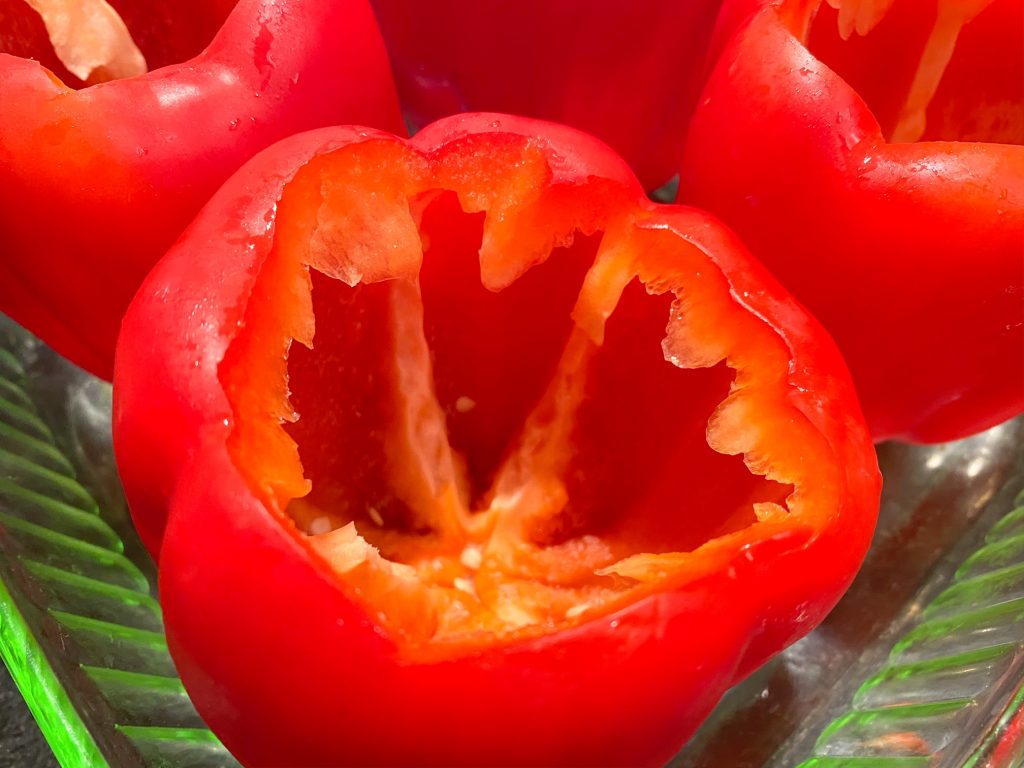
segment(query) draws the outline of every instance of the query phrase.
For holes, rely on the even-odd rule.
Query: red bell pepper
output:
[[[670,757],[728,686],[818,623],[848,585],[867,547],[877,510],[879,479],[874,453],[843,363],[830,339],[723,227],[698,210],[649,203],[623,162],[589,135],[532,120],[483,114],[442,120],[407,141],[363,128],[335,128],[292,137],[254,158],[219,191],[142,286],[124,319],[115,375],[115,438],[120,470],[138,526],[160,557],[160,585],[170,647],[199,713],[247,765],[655,764]]]
[[[874,436],[940,442],[982,430],[1024,411],[1024,123],[1024,4],[1019,0],[870,3],[835,2],[841,12],[809,0],[733,0],[723,10],[720,33],[723,49],[691,125],[679,199],[708,208],[736,230],[753,252],[826,326],[845,355]]]
[[[606,0],[596,5],[590,0],[519,0],[515,2],[447,0],[416,4],[401,0],[372,0],[387,44],[406,115],[416,126],[463,111],[500,111],[561,122],[589,132],[608,143],[626,159],[648,190],[662,185],[677,173],[687,126],[705,75],[706,52],[721,0],[688,0],[679,3],[660,0]]]
[[[261,148],[296,131],[353,120],[397,131],[402,127],[386,56],[366,0],[243,0],[228,14],[229,2],[205,2],[117,3],[150,65],[167,65],[145,74],[72,90],[36,61],[0,53],[0,242],[0,308],[79,364],[109,379],[119,320],[143,277],[226,177]],[[40,54],[47,63],[60,70],[39,17],[22,1],[0,0],[3,12],[1,44],[21,56]]]

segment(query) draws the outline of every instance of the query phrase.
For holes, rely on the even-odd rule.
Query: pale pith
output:
[[[919,140],[926,130],[927,111],[954,53],[958,37],[963,27],[990,5],[994,0],[938,0],[937,15],[924,48],[910,87],[903,101],[899,116],[890,138],[894,142],[913,142]],[[839,11],[839,35],[846,41],[854,32],[863,36],[871,32],[890,10],[896,0],[827,0],[828,4]]]
[[[143,74],[148,70],[145,58],[134,42],[129,31],[117,11],[104,0],[25,0],[42,18],[57,56],[71,73],[87,84],[91,84]]]

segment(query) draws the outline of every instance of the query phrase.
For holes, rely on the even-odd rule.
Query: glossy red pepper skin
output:
[[[690,0],[674,3],[645,0],[617,0],[601,3],[599,10],[585,0],[503,2],[496,0],[468,3],[451,0],[421,4],[392,0],[373,0],[389,51],[403,105],[411,122],[418,127],[444,116],[467,111],[499,111],[565,123],[599,137],[624,157],[647,189],[658,188],[677,173],[688,122],[706,73],[705,56],[721,0]]]
[[[820,621],[849,583],[868,545],[877,509],[879,478],[873,450],[840,357],[828,337],[724,228],[697,210],[652,206],[614,153],[584,134],[523,118],[472,114],[439,122],[407,142],[362,128],[327,129],[293,137],[258,155],[228,181],[147,279],[128,310],[119,342],[115,380],[115,441],[121,475],[139,529],[152,551],[159,547],[161,592],[170,646],[187,689],[204,718],[230,749],[247,765],[527,765],[653,765],[668,759],[729,686]],[[546,212],[637,223],[648,235],[670,237],[696,249],[709,294],[693,293],[694,307],[713,297],[737,326],[711,323],[723,336],[731,364],[747,371],[746,388],[762,377],[779,413],[753,432],[737,432],[751,466],[800,488],[806,502],[792,519],[776,519],[704,545],[694,557],[693,573],[611,612],[553,630],[487,642],[478,638],[427,655],[410,650],[296,529],[271,497],[255,490],[231,442],[242,420],[234,391],[223,383],[228,357],[246,332],[258,342],[273,326],[251,325],[250,307],[281,306],[297,296],[288,282],[259,282],[260,273],[276,264],[279,202],[299,172],[338,153],[366,147],[397,154],[414,166],[455,167],[472,193],[519,194],[492,180],[521,167],[479,158],[512,146],[551,170],[540,190],[566,205]],[[530,210],[522,226],[544,228],[545,211]],[[503,209],[497,228],[517,219],[516,205]],[[276,368],[265,379],[284,393]],[[751,342],[739,329],[749,327],[761,342]]]
[[[887,143],[900,106],[888,91],[893,83],[909,83],[934,16],[935,4],[898,1],[874,32],[842,43],[823,42],[822,24],[834,31],[836,13],[823,7],[811,33],[812,50],[824,50],[850,80],[845,80],[807,50],[805,33],[818,3],[735,0],[724,7],[718,37],[721,53],[691,124],[678,199],[704,207],[722,218],[833,335],[850,368],[875,439],[896,438],[927,442],[952,440],[987,428],[1024,411],[1024,146],[949,140],[968,135],[969,123],[953,124],[946,116],[957,113],[958,92],[975,93],[986,109],[1003,109],[1024,91],[1024,5],[1017,0],[998,0],[963,28],[953,60],[929,110],[924,142]],[[1004,139],[1019,143],[1010,117]]]
[[[387,60],[371,10],[363,0],[241,0],[206,49],[183,63],[170,63],[139,77],[117,80],[74,91],[59,83],[36,61],[0,53],[0,99],[5,113],[0,128],[0,232],[5,256],[0,264],[0,308],[81,366],[105,378],[111,377],[113,352],[122,314],[144,276],[224,179],[257,151],[294,132],[351,120],[400,132],[402,127]],[[157,65],[174,54],[193,50],[198,42],[187,36],[170,38],[150,56]],[[214,26],[209,17],[225,11],[223,3],[206,5],[198,14],[204,28]],[[130,27],[140,10],[134,6],[123,10]],[[141,43],[157,33],[145,26]],[[190,5],[183,4],[171,13],[185,13]]]

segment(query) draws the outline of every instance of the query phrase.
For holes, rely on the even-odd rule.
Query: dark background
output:
[[[35,722],[13,682],[6,667],[0,661],[0,768],[57,768],[58,765]]]

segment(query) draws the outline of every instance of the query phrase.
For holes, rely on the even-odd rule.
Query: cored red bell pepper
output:
[[[141,280],[224,179],[257,151],[296,131],[342,122],[356,121],[398,131],[402,126],[386,57],[371,10],[365,0],[242,0],[229,14],[229,2],[115,2],[150,65],[162,67],[144,74],[72,90],[36,61],[20,57],[36,55],[67,76],[49,44],[41,19],[21,0],[1,0],[0,43],[15,55],[0,54],[0,248],[0,308],[79,364],[109,379],[119,320]]]
[[[681,3],[655,0],[527,0],[436,1],[413,4],[404,0],[373,0],[387,45],[407,117],[418,127],[441,117],[465,111],[500,111],[561,122],[588,131],[609,144],[625,158],[648,190],[662,185],[676,174],[682,153],[687,124],[706,74],[705,59],[721,0],[687,0]]]
[[[877,510],[879,479],[874,452],[843,363],[830,339],[723,227],[698,210],[649,203],[624,163],[601,143],[572,129],[486,113],[442,120],[407,141],[367,129],[334,128],[292,137],[254,158],[221,189],[141,287],[124,320],[115,373],[115,440],[120,469],[138,527],[160,556],[160,585],[170,647],[189,693],[214,732],[248,765],[650,765],[669,758],[729,685],[819,623],[849,583],[867,547]]]
[[[723,50],[692,121],[679,198],[710,209],[734,228],[759,259],[819,318],[835,339],[848,362],[873,435],[924,441],[948,440],[985,429],[1024,410],[1024,125],[1024,4],[1021,0],[838,2],[839,12],[814,0],[733,0],[725,5],[719,32]]]

